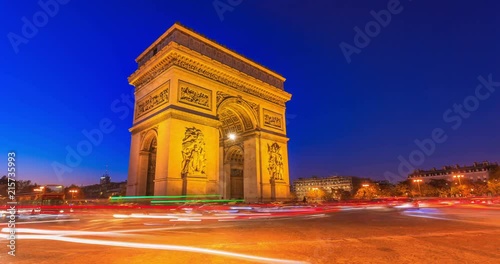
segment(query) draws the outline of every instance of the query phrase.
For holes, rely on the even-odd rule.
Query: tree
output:
[[[496,179],[492,179],[494,180],[489,180],[487,184],[488,187],[488,191],[492,193],[490,194],[497,196],[495,195],[500,195],[500,180]]]
[[[33,192],[33,189],[39,186],[35,183],[32,183],[31,180],[17,180],[16,183],[16,193],[28,193]]]
[[[372,184],[369,184],[371,185],[361,187],[356,193],[354,198],[359,199],[372,199],[378,196],[379,194],[379,192],[377,188]]]
[[[394,184],[389,183],[387,184],[382,184],[378,185],[379,187],[379,195],[382,197],[386,197],[397,196],[395,195],[396,189],[395,191],[396,187]]]
[[[319,188],[314,188],[309,191],[308,191],[307,195],[306,195],[309,201],[316,201],[324,199],[325,195],[325,191],[323,189]]]
[[[409,180],[405,180],[405,181],[400,182],[395,186],[393,196],[410,196],[411,192],[411,188],[410,187],[411,185]]]
[[[439,196],[439,189],[434,186],[430,184],[426,183],[421,183],[421,196],[428,197],[434,197]]]
[[[492,181],[496,180],[500,181],[500,167],[496,166],[496,167],[491,168],[489,172],[489,180],[494,180]]]
[[[340,196],[339,200],[346,200],[351,199],[352,195],[352,193],[348,191],[343,190],[343,191],[340,192]]]
[[[489,173],[489,177],[487,185],[488,187],[488,191],[493,195],[500,195],[500,167],[497,166],[497,167],[492,168]]]
[[[451,183],[448,181],[444,179],[431,179],[428,184],[434,187],[437,191],[437,196],[442,197],[448,197],[451,193]]]
[[[470,187],[464,184],[459,184],[461,185],[455,185],[451,187],[451,194],[458,197],[465,197],[470,196]]]
[[[471,194],[475,196],[483,196],[488,194],[488,183],[482,180],[478,180],[472,183],[471,191]]]

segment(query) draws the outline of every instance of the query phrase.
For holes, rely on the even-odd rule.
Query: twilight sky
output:
[[[290,166],[291,179],[308,176],[347,175],[384,179],[388,172],[405,175],[405,167],[428,168],[454,164],[470,164],[475,161],[500,161],[500,103],[500,16],[500,1],[470,1],[390,0],[367,1],[329,0],[320,1],[268,0],[101,1],[95,0],[40,0],[56,4],[45,8],[36,1],[1,1],[0,77],[2,81],[0,139],[0,176],[7,173],[7,152],[14,150],[17,155],[18,179],[30,179],[39,183],[86,184],[97,183],[107,164],[113,181],[125,180],[127,176],[132,115],[126,99],[134,94],[126,79],[136,68],[135,58],[176,21],[287,77],[284,88],[294,96],[287,105]],[[86,139],[83,132],[99,128],[101,122],[111,122],[113,129],[78,160],[66,160],[67,155]],[[55,171],[54,164],[66,165],[71,171]],[[384,26],[375,23],[375,15]],[[122,112],[113,111],[114,107],[121,107]]]

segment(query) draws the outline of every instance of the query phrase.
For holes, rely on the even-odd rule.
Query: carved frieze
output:
[[[271,145],[267,144],[268,148],[268,153],[269,157],[268,164],[268,169],[271,181],[272,180],[283,180],[283,158],[281,154],[281,148],[278,143],[277,144],[276,142]]]
[[[187,58],[176,53],[171,53],[167,58],[156,65],[145,74],[138,78],[133,84],[135,86],[139,89],[172,66],[177,66],[219,82],[241,91],[258,97],[273,103],[284,106],[286,100],[270,93],[264,91],[254,86],[252,86],[247,83],[232,77],[226,75],[204,65],[195,62]],[[137,72],[130,77],[134,76]]]
[[[178,102],[184,103],[210,110],[212,109],[212,104],[211,100],[212,96],[212,92],[209,90],[183,81],[179,81]]]
[[[194,127],[186,127],[185,136],[182,142],[182,159],[181,169],[182,175],[187,176],[196,176],[205,175],[206,159],[205,145],[205,141],[204,136],[201,130]]]
[[[168,81],[161,86],[142,98],[137,102],[136,109],[136,118],[140,117],[153,110],[169,102],[170,81]]]
[[[274,112],[267,109],[264,109],[263,113],[264,121],[264,126],[265,126],[277,129],[283,129],[283,117],[281,114],[277,113]]]

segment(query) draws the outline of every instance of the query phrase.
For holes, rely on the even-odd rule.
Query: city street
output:
[[[398,210],[384,207],[342,207],[335,211],[268,218],[222,219],[211,219],[195,220],[187,218],[183,221],[161,218],[160,212],[122,212],[115,216],[108,210],[99,210],[94,213],[76,214],[62,222],[44,222],[20,223],[16,226],[19,236],[16,242],[16,257],[8,256],[6,246],[0,257],[0,263],[194,263],[481,263],[496,263],[500,257],[500,210],[496,209],[447,207]],[[140,214],[132,218],[124,217],[132,213]],[[202,252],[196,250],[215,250]]]

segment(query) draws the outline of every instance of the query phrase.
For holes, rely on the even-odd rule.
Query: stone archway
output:
[[[220,183],[221,184],[222,196],[232,199],[246,199],[245,192],[256,187],[244,186],[249,184],[249,178],[257,176],[245,169],[250,166],[245,166],[245,160],[244,156],[245,148],[245,141],[256,136],[251,134],[257,129],[258,123],[254,113],[246,102],[240,98],[236,97],[229,97],[219,104],[217,111],[219,120],[221,124],[219,128],[220,136],[219,140],[223,159],[220,164],[221,168]]]
[[[143,176],[139,178],[143,180],[139,184],[142,190],[143,195],[152,196],[154,195],[155,183],[156,171],[156,167],[157,143],[157,134],[155,130],[151,130],[145,134],[140,154],[140,161],[141,167],[139,171]]]
[[[138,68],[129,78],[129,83],[135,87],[134,95],[135,99],[133,125],[130,129],[131,137],[129,172],[127,187],[127,195],[209,195],[213,197],[240,198],[250,202],[257,201],[283,200],[289,198],[288,141],[286,126],[286,104],[292,95],[284,90],[285,77],[250,60],[179,24],[175,24],[137,58]]]

